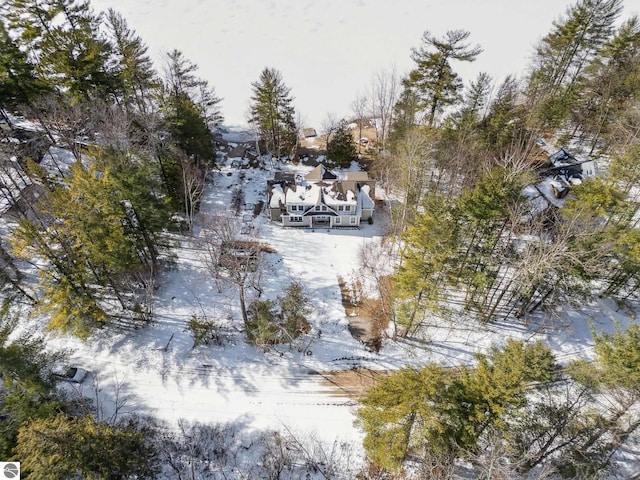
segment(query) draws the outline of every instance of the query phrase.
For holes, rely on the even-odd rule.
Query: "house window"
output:
[[[341,217],[337,216],[339,217],[335,217],[335,225],[340,225],[341,223]]]
[[[324,213],[325,212],[327,211],[327,206],[323,205],[322,204],[321,209]]]
[[[344,211],[344,207],[343,205],[339,205],[338,207],[338,211]]]
[[[319,206],[315,206],[315,211],[321,211],[321,206],[317,205]]]
[[[350,224],[355,225],[356,223],[356,218],[355,216],[351,216],[350,219]]]
[[[297,223],[302,222],[303,218],[304,217],[298,216],[290,216],[289,218],[290,222],[295,223]]]

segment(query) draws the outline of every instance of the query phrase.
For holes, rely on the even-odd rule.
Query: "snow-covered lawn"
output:
[[[386,340],[380,353],[372,353],[350,335],[338,285],[338,276],[349,279],[357,268],[357,253],[362,244],[384,234],[383,216],[379,214],[374,224],[351,230],[301,229],[284,229],[261,215],[252,220],[260,239],[278,251],[270,255],[263,281],[264,297],[274,299],[291,280],[302,281],[312,302],[311,332],[299,339],[293,347],[282,345],[267,352],[245,343],[236,287],[228,284],[220,293],[203,263],[200,243],[202,232],[197,227],[193,236],[178,238],[175,267],[161,273],[154,308],[154,324],[135,331],[119,332],[109,329],[98,332],[86,341],[64,336],[52,337],[49,347],[69,349],[72,362],[92,371],[91,377],[79,387],[84,395],[100,398],[105,418],[114,412],[116,402],[120,405],[119,415],[128,412],[153,415],[171,424],[181,419],[209,422],[229,422],[249,430],[286,428],[303,435],[313,435],[330,442],[343,438],[360,444],[361,433],[354,424],[354,400],[330,388],[317,372],[364,367],[383,370],[398,368],[407,364],[423,365],[431,360],[452,366],[471,362],[474,352],[482,351],[494,343],[501,344],[509,337],[524,339],[544,339],[556,350],[561,361],[591,354],[590,321],[598,328],[612,331],[614,323],[628,324],[630,316],[620,312],[607,299],[581,309],[562,312],[555,321],[532,318],[527,324],[492,324],[487,326],[433,318],[421,338]],[[240,178],[241,170],[224,167],[206,189],[201,214],[227,211],[233,188],[242,185],[248,205],[263,200],[269,171],[251,169],[243,170],[245,179]],[[185,327],[192,315],[202,315],[225,324],[227,336],[222,346],[192,348],[192,337]]]
[[[330,441],[340,438],[353,438],[359,434],[353,425],[353,399],[329,393],[330,389],[315,372],[350,368],[356,361],[343,360],[357,356],[361,365],[380,369],[392,368],[401,364],[399,350],[387,357],[368,352],[349,333],[338,285],[338,276],[349,277],[355,267],[356,252],[363,242],[382,234],[382,225],[365,225],[359,230],[306,230],[284,229],[261,215],[254,219],[254,230],[259,230],[259,239],[275,248],[277,253],[268,255],[270,261],[262,283],[265,298],[275,298],[292,279],[302,282],[312,303],[312,331],[292,347],[283,345],[266,352],[245,343],[236,285],[225,285],[221,294],[203,262],[200,229],[196,229],[193,237],[179,237],[175,266],[161,274],[154,307],[154,324],[133,332],[100,331],[85,342],[62,335],[51,339],[50,347],[70,350],[72,363],[81,365],[91,371],[96,382],[85,381],[81,387],[84,394],[95,397],[95,382],[99,387],[105,416],[113,412],[116,390],[120,399],[127,398],[129,406],[121,410],[153,415],[170,422],[183,418],[205,422],[234,422],[252,429],[281,428],[285,425],[298,432],[313,433]],[[214,183],[207,188],[201,214],[228,211],[232,188],[242,184],[247,204],[262,200],[269,171],[244,170],[245,180],[240,179],[240,170],[229,167],[214,175]],[[225,323],[226,339],[221,346],[192,348],[193,342],[185,324],[195,314]]]

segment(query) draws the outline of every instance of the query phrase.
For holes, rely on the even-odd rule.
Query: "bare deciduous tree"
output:
[[[204,188],[204,183],[205,173],[198,167],[194,161],[181,153],[180,159],[182,174],[182,182],[185,217],[186,218],[189,231],[192,232],[194,218],[199,206]]]
[[[396,103],[400,89],[400,81],[395,66],[389,70],[382,69],[375,73],[371,81],[369,97],[369,110],[375,122],[378,136],[377,140],[383,151],[386,147],[386,142],[393,118],[393,109]]]
[[[327,148],[331,139],[331,137],[335,132],[339,126],[340,122],[337,118],[333,113],[328,113],[326,117],[323,121],[321,126],[322,130],[322,134],[325,138],[325,148]]]
[[[244,325],[248,324],[247,302],[246,293],[248,287],[253,287],[257,292],[262,293],[260,283],[263,251],[271,251],[269,247],[258,241],[258,229],[252,229],[250,234],[242,234],[241,222],[236,218],[222,214],[204,217],[200,246],[203,256],[203,260],[220,291],[223,280],[229,281],[238,287],[240,306]]]
[[[398,233],[403,230],[412,208],[419,204],[428,188],[435,170],[435,164],[431,150],[435,140],[431,134],[423,130],[415,129],[409,132],[397,143],[394,154],[389,159],[382,159],[377,162],[379,169],[387,170],[387,188],[395,191],[402,196],[400,211],[391,216],[394,222],[393,231]]]
[[[390,277],[393,272],[393,268],[397,258],[396,246],[393,242],[386,239],[386,236],[377,240],[373,240],[363,243],[358,250],[358,274],[362,279],[364,284],[374,289],[379,299],[380,311],[382,317],[395,322],[392,303],[393,299],[392,282]],[[397,328],[394,328],[394,336],[395,336]]]
[[[352,112],[354,113],[356,121],[358,125],[358,153],[361,153],[361,143],[360,139],[362,138],[363,123],[366,115],[367,110],[368,98],[364,95],[358,95],[353,101],[351,105]]]

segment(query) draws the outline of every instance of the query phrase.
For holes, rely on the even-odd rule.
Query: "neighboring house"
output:
[[[529,213],[522,218],[527,221],[553,207],[557,208],[561,207],[570,191],[572,186],[580,185],[585,179],[596,175],[596,167],[593,160],[579,160],[564,149],[549,155],[546,164],[550,166],[539,171],[540,178],[537,183],[529,185],[523,189],[523,195],[529,198],[531,207]]]
[[[374,216],[375,181],[369,178],[366,172],[348,172],[343,180],[321,164],[304,177],[278,172],[273,180],[268,180],[267,193],[268,215],[272,221],[282,222],[283,226],[312,228],[317,227],[356,227]]]
[[[302,132],[304,138],[314,138],[318,136],[316,130],[313,128],[304,128]]]

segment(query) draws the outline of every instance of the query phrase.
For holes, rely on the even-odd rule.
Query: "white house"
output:
[[[375,181],[369,178],[366,172],[349,172],[343,180],[321,164],[302,178],[290,174],[279,174],[267,184],[268,214],[272,221],[282,222],[283,226],[312,228],[317,227],[356,227],[373,217],[375,192]]]

